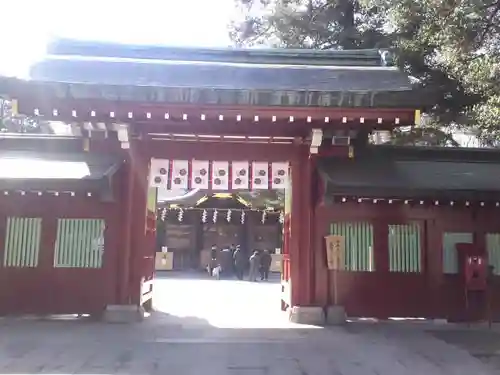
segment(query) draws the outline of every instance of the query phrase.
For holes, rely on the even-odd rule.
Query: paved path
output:
[[[436,374],[471,375],[495,374],[465,352],[412,327],[354,324],[342,328],[324,329],[311,327],[299,328],[286,322],[278,311],[277,295],[279,291],[278,284],[250,283],[246,282],[178,279],[159,280],[156,287],[157,312],[140,325],[110,325],[85,321],[60,321],[0,320],[0,374],[150,374],[199,375],[318,375],[405,374],[432,375]]]

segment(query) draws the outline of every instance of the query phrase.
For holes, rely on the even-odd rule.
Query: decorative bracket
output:
[[[319,128],[316,128],[312,129],[312,136],[310,148],[310,153],[313,154],[318,154],[318,148],[321,146],[323,138],[323,130]]]
[[[124,149],[128,149],[130,148],[129,137],[129,129],[127,125],[125,124],[114,124],[114,129],[117,133],[117,137],[119,141],[121,144],[121,148]]]

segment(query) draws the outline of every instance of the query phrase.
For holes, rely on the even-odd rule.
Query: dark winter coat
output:
[[[246,258],[243,253],[240,249],[237,249],[234,253],[233,259],[234,257],[234,263],[236,267],[241,268],[245,267],[246,262]]]
[[[260,258],[260,264],[262,268],[267,270],[271,267],[272,259],[271,255],[268,253],[263,253]]]

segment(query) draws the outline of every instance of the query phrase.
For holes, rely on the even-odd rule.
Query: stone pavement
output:
[[[488,328],[487,324],[483,324],[473,325],[469,327],[463,325],[447,327],[443,327],[440,329],[430,329],[427,331],[436,337],[448,343],[464,349],[472,355],[497,370],[496,373],[500,373],[500,325],[497,323]]]
[[[283,315],[279,313],[276,298],[279,288],[278,284],[164,278],[156,286],[157,311],[142,323],[133,325],[113,325],[83,320],[63,320],[45,321],[0,319],[0,374],[163,374],[186,375],[196,374],[213,375],[297,375],[426,374],[480,375],[499,373],[489,369],[462,349],[445,343],[413,325],[380,325],[352,323],[342,327],[324,329],[313,327],[298,327],[286,322]]]

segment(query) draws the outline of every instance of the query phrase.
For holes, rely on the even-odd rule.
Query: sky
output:
[[[43,54],[45,45],[51,38],[64,37],[92,40],[147,44],[160,44],[182,46],[195,46],[218,47],[230,45],[227,29],[228,22],[236,16],[235,0],[89,0],[14,0],[2,5],[2,15],[0,23],[0,32],[2,43],[2,51],[0,61],[0,74],[19,75],[26,70],[29,65]]]

